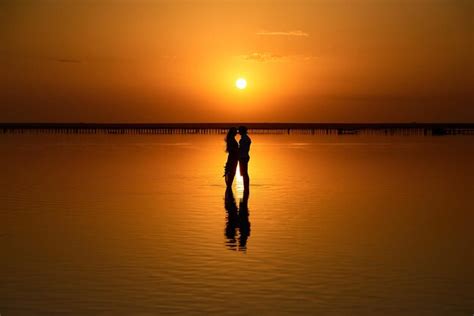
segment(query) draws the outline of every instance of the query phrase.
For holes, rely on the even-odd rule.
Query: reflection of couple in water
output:
[[[247,240],[250,235],[250,227],[248,205],[249,191],[245,189],[242,200],[241,198],[238,208],[231,187],[227,187],[225,194],[225,208],[227,212],[227,217],[226,221],[225,234],[227,241],[226,243],[228,248],[232,250],[246,251]]]
[[[233,250],[245,251],[248,237],[250,236],[250,227],[248,206],[249,192],[249,184],[248,163],[250,159],[249,152],[251,143],[251,139],[247,134],[247,128],[241,125],[238,129],[234,127],[230,128],[225,139],[226,143],[226,150],[228,156],[224,172],[225,181],[227,186],[225,194],[225,208],[227,212],[227,219],[225,231],[225,235],[227,239],[227,246]],[[238,208],[232,189],[232,184],[235,177],[238,164],[240,169],[240,173],[243,178],[244,186],[244,192]],[[241,135],[239,144],[235,138],[237,132]],[[238,239],[236,237],[238,231]]]
[[[251,139],[247,134],[247,128],[244,126],[240,126],[238,130],[234,127],[230,128],[225,139],[226,143],[226,151],[228,155],[227,161],[225,166],[224,175],[227,187],[231,187],[236,173],[237,165],[239,165],[240,173],[243,178],[244,182],[244,189],[247,190],[249,189],[249,185],[248,164],[250,158],[249,153],[251,143]],[[238,132],[241,136],[239,143],[238,144],[235,138]]]

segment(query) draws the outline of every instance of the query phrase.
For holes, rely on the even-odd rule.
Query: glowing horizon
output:
[[[265,1],[230,1],[223,3],[208,1],[193,3],[166,0],[157,2],[99,1],[93,4],[70,2],[19,2],[8,0],[0,4],[3,27],[0,32],[4,44],[0,51],[1,77],[0,104],[3,122],[47,121],[52,122],[221,122],[229,121],[270,122],[465,122],[474,121],[473,92],[474,81],[471,16],[474,4],[462,0],[400,3],[378,2],[359,0],[350,3],[317,1],[311,2],[282,1],[276,4]],[[246,89],[235,88],[237,78],[246,78]]]

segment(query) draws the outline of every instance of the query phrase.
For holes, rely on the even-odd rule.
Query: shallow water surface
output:
[[[284,314],[471,315],[474,311],[474,257],[472,225],[474,221],[474,138],[470,137],[250,135],[253,140],[249,170],[251,179],[250,194],[246,204],[240,176],[236,180],[232,194],[226,194],[222,176],[225,159],[223,135],[158,135],[152,136],[58,135],[5,135],[0,137],[0,222],[2,226],[0,234],[0,313],[4,315],[55,314],[123,314],[136,315],[213,313],[221,315]]]

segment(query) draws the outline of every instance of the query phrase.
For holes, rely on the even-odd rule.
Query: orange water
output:
[[[223,136],[192,136],[6,135],[0,137],[0,250],[0,311],[1,315],[64,313],[68,314],[153,315],[166,313],[235,315],[278,314],[471,315],[474,311],[474,235],[471,230],[474,219],[474,137],[324,136],[251,135],[253,141],[249,169],[251,179],[249,207],[250,234],[244,249],[226,236],[227,214],[224,205],[225,186],[222,176],[225,159]],[[242,179],[237,177],[234,189],[237,207],[242,196]]]

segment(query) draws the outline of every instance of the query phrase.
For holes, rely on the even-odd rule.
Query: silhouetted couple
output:
[[[244,126],[240,126],[238,129],[234,127],[230,128],[225,139],[226,145],[226,151],[228,154],[227,162],[226,163],[224,173],[225,180],[227,187],[231,187],[237,170],[237,165],[239,165],[240,173],[243,178],[244,184],[244,189],[248,190],[249,186],[248,163],[250,158],[249,154],[251,142],[250,138],[247,134],[247,128]],[[238,132],[241,137],[238,144],[235,138]]]

